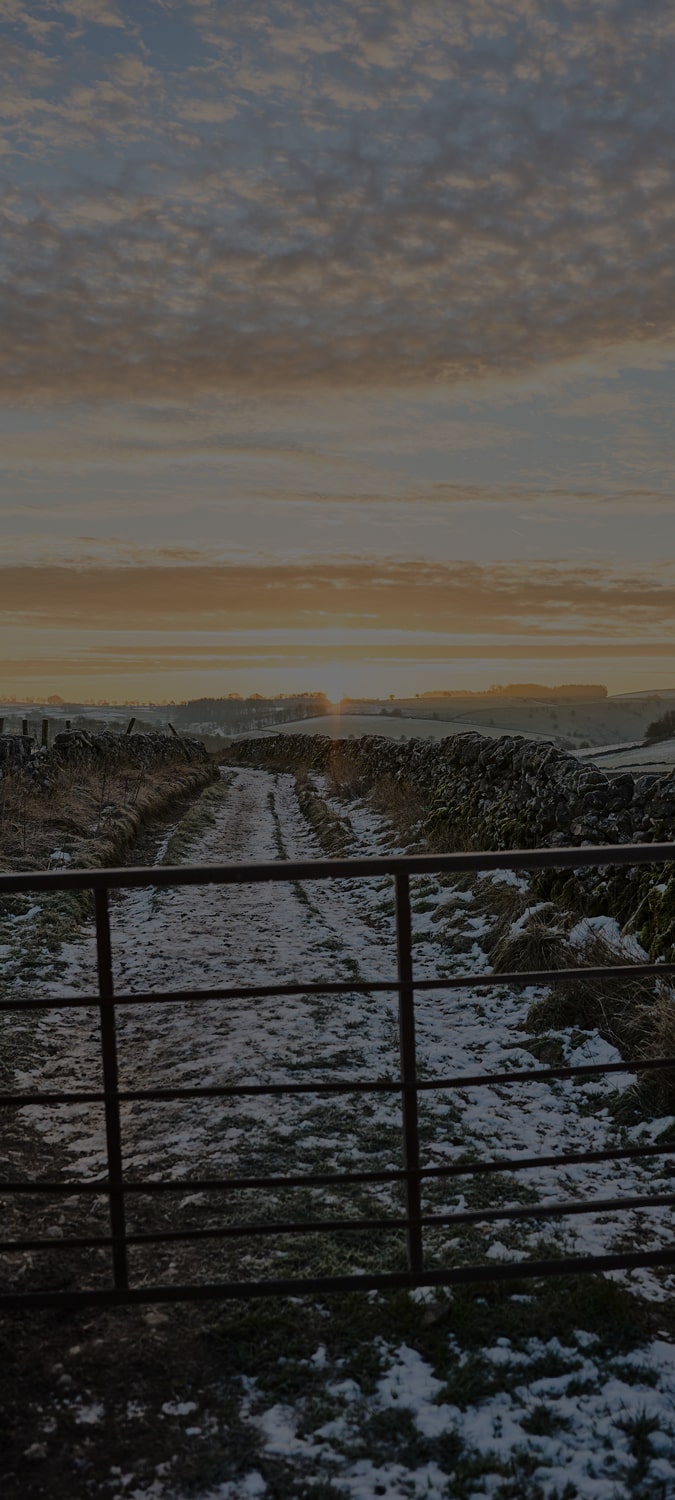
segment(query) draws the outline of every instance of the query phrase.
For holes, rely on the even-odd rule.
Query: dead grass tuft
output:
[[[391,776],[383,776],[370,788],[369,801],[374,809],[389,818],[403,838],[413,845],[420,842],[420,829],[422,821],[422,809],[419,797],[410,785]],[[427,841],[423,840],[424,846],[427,847]]]
[[[633,1060],[665,1057],[673,1059],[673,1068],[654,1072],[639,1072],[636,1083],[619,1099],[616,1112],[624,1117],[647,1118],[675,1111],[675,989],[664,980],[595,978],[558,984],[530,1006],[524,1024],[526,1029],[539,1033],[578,1027],[584,1030],[596,1030],[625,1057]],[[627,955],[597,933],[580,948],[565,944],[557,968],[614,966],[627,963]]]
[[[336,794],[346,796],[361,795],[366,789],[366,780],[363,770],[359,768],[353,755],[348,754],[342,742],[336,741],[331,744],[328,763],[325,772]]]
[[[350,851],[353,839],[353,829],[348,819],[338,817],[312,785],[306,772],[297,772],[296,777],[296,791],[299,805],[304,817],[317,838],[323,851],[330,856],[345,857]]]
[[[532,902],[532,896],[529,888],[516,886],[506,882],[490,879],[474,879],[473,885],[474,899],[472,914],[482,915],[490,925],[488,931],[482,936],[481,941],[487,955],[494,964],[495,956],[499,957],[509,940],[514,924],[521,920]]]
[[[569,948],[568,935],[573,919],[571,914],[561,912],[549,902],[539,904],[530,910],[527,906],[522,911],[522,902],[516,901],[512,910],[521,906],[517,929],[513,931],[513,921],[507,926],[508,907],[505,902],[503,916],[492,946],[490,955],[494,972],[522,972],[563,968],[569,961]],[[519,898],[525,893],[515,892]]]

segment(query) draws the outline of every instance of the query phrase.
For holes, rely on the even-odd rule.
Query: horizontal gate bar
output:
[[[618,1270],[675,1266],[675,1249],[663,1247],[652,1251],[623,1253],[448,1267],[415,1274],[404,1272],[267,1279],[256,1281],[198,1283],[135,1287],[119,1291],[112,1288],[64,1292],[43,1291],[0,1294],[0,1308],[20,1310],[34,1308],[160,1304],[177,1301],[248,1300],[262,1296],[296,1296],[318,1292],[387,1291],[420,1287],[446,1287],[502,1281],[517,1281]]]
[[[442,1214],[422,1214],[414,1219],[401,1216],[394,1217],[305,1221],[271,1221],[135,1233],[127,1232],[124,1237],[126,1245],[138,1247],[155,1244],[266,1236],[322,1233],[400,1231],[421,1226],[428,1228],[506,1221],[524,1221],[610,1212],[643,1211],[651,1208],[675,1206],[675,1193],[660,1193],[640,1196],[559,1202],[461,1210]],[[46,1250],[63,1251],[67,1249],[108,1248],[117,1243],[115,1236],[78,1236],[44,1240],[27,1238],[0,1242],[0,1251],[5,1253]]]
[[[675,862],[675,843],[666,843],[525,849],[511,851],[467,852],[439,855],[386,856],[338,859],[215,864],[206,866],[118,867],[90,870],[7,873],[0,874],[0,891],[56,890],[219,885],[284,881],[364,878],[400,874],[416,875],[498,870],[624,866]]]
[[[136,1090],[121,1089],[113,1096],[123,1102],[169,1102],[249,1096],[268,1096],[317,1094],[380,1093],[399,1094],[409,1088],[424,1092],[512,1084],[521,1082],[570,1080],[610,1074],[633,1073],[637,1074],[675,1068],[675,1056],[566,1066],[543,1069],[511,1070],[500,1073],[459,1075],[448,1079],[418,1079],[414,1085],[392,1080],[355,1080],[340,1082],[320,1082],[210,1086],[179,1089],[163,1088]],[[0,1094],[0,1107],[24,1108],[39,1105],[55,1106],[88,1103],[105,1104],[106,1094],[102,1091],[83,1091],[66,1092],[14,1093]]]
[[[621,965],[522,971],[497,971],[462,974],[415,981],[415,991],[449,991],[461,989],[543,985],[642,978],[664,979],[675,975],[675,963],[632,963]],[[231,988],[227,986],[201,990],[126,992],[115,995],[115,1006],[125,1006],[176,1003],[199,1003],[222,1000],[241,1000],[316,995],[394,993],[403,989],[402,981],[393,978],[389,980],[363,981],[324,981]],[[19,1012],[53,1009],[66,1010],[99,1006],[99,996],[84,995],[0,1001],[0,1012]]]
[[[627,1148],[578,1152],[556,1155],[489,1160],[461,1161],[440,1166],[333,1174],[303,1174],[284,1176],[263,1176],[136,1182],[124,1181],[124,1192],[139,1195],[161,1193],[209,1192],[222,1191],[234,1192],[257,1189],[281,1189],[377,1184],[383,1185],[403,1182],[414,1173],[422,1179],[432,1180],[573,1165],[594,1164],[660,1156],[675,1157],[675,1141],[646,1144]],[[0,1194],[36,1194],[66,1196],[106,1196],[110,1190],[107,1182],[0,1182]]]

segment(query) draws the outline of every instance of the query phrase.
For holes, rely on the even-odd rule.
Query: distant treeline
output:
[[[182,727],[196,727],[230,734],[316,716],[328,712],[327,701],[324,694],[304,694],[286,697],[264,698],[257,694],[247,698],[231,695],[225,698],[201,698],[178,705],[171,709],[172,723]]]
[[[438,691],[421,693],[419,697],[424,699],[443,698],[470,698],[503,697],[522,699],[536,699],[559,702],[584,700],[589,701],[605,700],[608,695],[607,687],[599,684],[564,684],[557,686],[549,686],[533,683],[516,683],[505,685],[492,685],[489,689],[482,691]]]

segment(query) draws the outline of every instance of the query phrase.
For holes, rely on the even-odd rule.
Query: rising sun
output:
[[[344,675],[344,669],[340,663],[327,665],[322,672],[323,682],[323,689],[332,705],[338,706],[342,699],[346,697],[346,689]]]

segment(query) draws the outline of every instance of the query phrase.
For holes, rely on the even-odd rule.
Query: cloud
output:
[[[373,673],[395,669],[398,674],[436,666],[441,687],[443,667],[452,664],[473,665],[476,672],[488,661],[494,669],[499,664],[503,680],[521,663],[536,663],[553,668],[553,680],[559,680],[563,664],[577,663],[585,681],[589,665],[594,674],[633,662],[642,666],[663,662],[666,671],[674,656],[672,642],[614,646],[610,645],[509,644],[421,647],[402,647],[399,643],[374,648],[359,642],[347,643],[337,652],[334,643],[312,639],[300,645],[280,642],[276,650],[270,645],[244,648],[239,644],[220,650],[193,648],[189,654],[163,653],[144,648],[132,654],[123,647],[106,652],[93,648],[73,651],[72,655],[26,657],[2,660],[2,682],[25,691],[36,678],[52,687],[42,687],[43,694],[70,681],[75,697],[83,678],[88,680],[88,693],[107,679],[109,691],[131,692],[133,679],[142,674],[150,692],[171,691],[158,684],[167,677],[175,691],[194,695],[201,690],[194,674],[209,674],[202,690],[212,696],[220,696],[226,688],[221,673],[245,673],[249,692],[256,673],[272,671],[280,675],[303,674],[302,692],[311,684],[320,689],[326,674],[338,661],[353,668],[366,667],[370,670],[370,691],[375,696],[382,693],[382,679]],[[276,689],[283,691],[283,676]]]
[[[430,631],[464,647],[510,637],[529,648],[578,648],[583,652],[605,645],[627,652],[662,640],[671,651],[671,628],[675,604],[675,570],[671,564],[645,573],[635,570],[607,570],[597,565],[569,566],[549,564],[482,566],[475,564],[353,562],[276,566],[148,566],[75,569],[57,566],[0,568],[0,618],[10,628],[134,631],[353,631],[394,630],[399,639]]]
[[[285,0],[253,6],[236,0],[181,0],[142,11],[119,0],[67,0],[59,7],[1,1],[0,23],[16,53],[0,119],[0,152],[15,165],[0,194],[0,225],[6,252],[0,280],[0,392],[8,401],[215,391],[310,389],[464,380],[515,372],[614,346],[643,346],[675,337],[671,147],[674,123],[675,14],[666,0],[603,0],[592,6],[578,0],[477,0],[324,4],[317,0]],[[92,46],[95,35],[107,38],[104,53]]]

